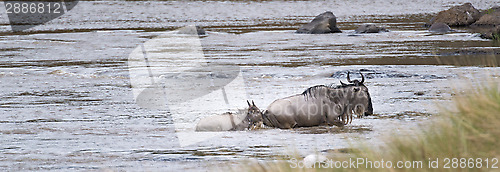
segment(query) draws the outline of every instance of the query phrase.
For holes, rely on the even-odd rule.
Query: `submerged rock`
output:
[[[360,26],[354,31],[357,33],[375,33],[384,32],[388,32],[388,30],[387,29],[383,27],[379,27],[374,24],[367,24]]]
[[[197,26],[193,27],[185,27],[178,29],[178,34],[182,34],[199,35],[204,35],[206,34],[204,29],[200,26]]]
[[[444,33],[452,31],[450,27],[447,24],[443,23],[435,23],[430,27],[429,31],[433,32]]]
[[[309,23],[304,25],[297,30],[296,33],[316,34],[337,33],[341,32],[341,30],[337,28],[336,23],[336,17],[332,12],[328,11],[317,16]]]
[[[435,17],[431,19],[427,25],[431,25],[435,23],[444,23],[450,26],[467,26],[472,24],[477,21],[480,17],[481,16],[480,11],[473,7],[471,3],[465,3],[465,4],[457,6],[455,6],[447,10],[439,12]]]

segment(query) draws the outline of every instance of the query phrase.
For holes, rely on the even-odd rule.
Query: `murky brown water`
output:
[[[135,1],[91,2],[80,2],[70,13],[44,25],[33,28],[28,33],[14,34],[10,32],[4,9],[0,9],[0,112],[0,169],[5,171],[82,170],[149,170],[153,171],[206,170],[208,166],[239,162],[246,159],[271,160],[296,151],[301,155],[322,151],[350,149],[349,142],[360,140],[380,144],[384,135],[398,130],[404,138],[414,128],[430,119],[437,110],[435,104],[445,104],[464,80],[481,81],[499,77],[498,66],[500,62],[500,43],[482,39],[463,30],[448,34],[438,35],[429,33],[421,26],[435,13],[463,1],[446,1],[440,2],[417,0],[409,2],[369,1],[288,1],[266,2],[241,1],[235,2],[139,2]],[[141,44],[163,33],[192,23],[204,26],[208,34],[200,38],[204,54],[210,63],[220,65],[237,65],[241,67],[246,96],[263,109],[275,99],[299,93],[313,85],[335,83],[344,80],[346,71],[362,71],[367,78],[366,82],[372,96],[375,116],[355,120],[345,128],[325,127],[302,128],[294,130],[264,129],[252,131],[222,132],[216,137],[188,146],[180,147],[176,133],[186,130],[173,124],[194,125],[204,114],[198,113],[178,119],[172,117],[168,110],[152,110],[139,107],[134,100],[128,70],[128,58],[130,53]],[[302,35],[293,33],[300,25],[309,21],[316,15],[329,9],[338,16],[339,27],[344,33],[323,35]],[[353,36],[353,30],[362,23],[376,23],[387,27],[392,32]],[[499,2],[473,1],[477,8],[486,8]],[[214,107],[217,112],[227,110],[224,105]]]

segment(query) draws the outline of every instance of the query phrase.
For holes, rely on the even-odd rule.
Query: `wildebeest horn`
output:
[[[253,106],[256,106],[253,100],[252,101]]]
[[[346,84],[341,81],[340,82],[342,86],[348,85]]]
[[[250,108],[252,106],[248,100],[247,99],[247,103],[249,106]]]
[[[363,84],[365,80],[365,79],[362,73],[360,72],[359,72],[362,78],[361,82],[359,83]]]
[[[349,83],[353,83],[352,82],[350,79],[350,72],[348,70],[347,76],[347,80]]]

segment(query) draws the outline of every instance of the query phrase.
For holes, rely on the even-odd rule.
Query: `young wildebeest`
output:
[[[343,84],[335,87],[322,85],[313,86],[307,89],[301,94],[296,95],[276,100],[268,106],[267,110],[263,115],[263,121],[265,125],[272,127],[285,128],[306,127],[324,125],[331,125],[338,124],[340,119],[352,117],[352,110],[359,116],[364,113],[367,115],[371,114],[373,110],[370,96],[367,87],[363,85],[364,80],[364,76],[361,82],[356,80],[351,82],[349,77],[348,81],[353,84]],[[342,120],[342,125],[348,123],[344,120]]]
[[[247,100],[249,107],[248,109],[241,110],[240,109],[238,113],[234,114],[230,112],[227,112],[221,115],[217,115],[211,116],[201,119],[198,123],[196,127],[196,131],[238,131],[252,128],[262,123],[262,114],[258,107],[257,107],[253,101],[251,103]]]

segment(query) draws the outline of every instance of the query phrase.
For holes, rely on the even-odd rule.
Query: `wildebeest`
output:
[[[211,116],[201,119],[198,123],[196,127],[196,131],[238,131],[252,128],[262,124],[262,113],[258,107],[257,107],[253,101],[250,103],[247,99],[248,109],[239,110],[236,114],[229,112],[227,112],[221,115],[217,115]]]
[[[324,125],[337,125],[342,118],[342,125],[348,123],[350,118],[352,119],[352,111],[358,116],[364,115],[369,115],[373,113],[371,98],[368,92],[368,88],[364,84],[364,77],[361,73],[362,79],[361,81],[355,80],[351,81],[348,74],[348,82],[351,84],[345,84],[341,82],[341,85],[337,86],[331,86],[319,85],[308,88],[303,93],[288,97],[276,100],[268,106],[267,110],[263,114],[263,123],[268,126],[286,129],[287,128],[306,127]]]

